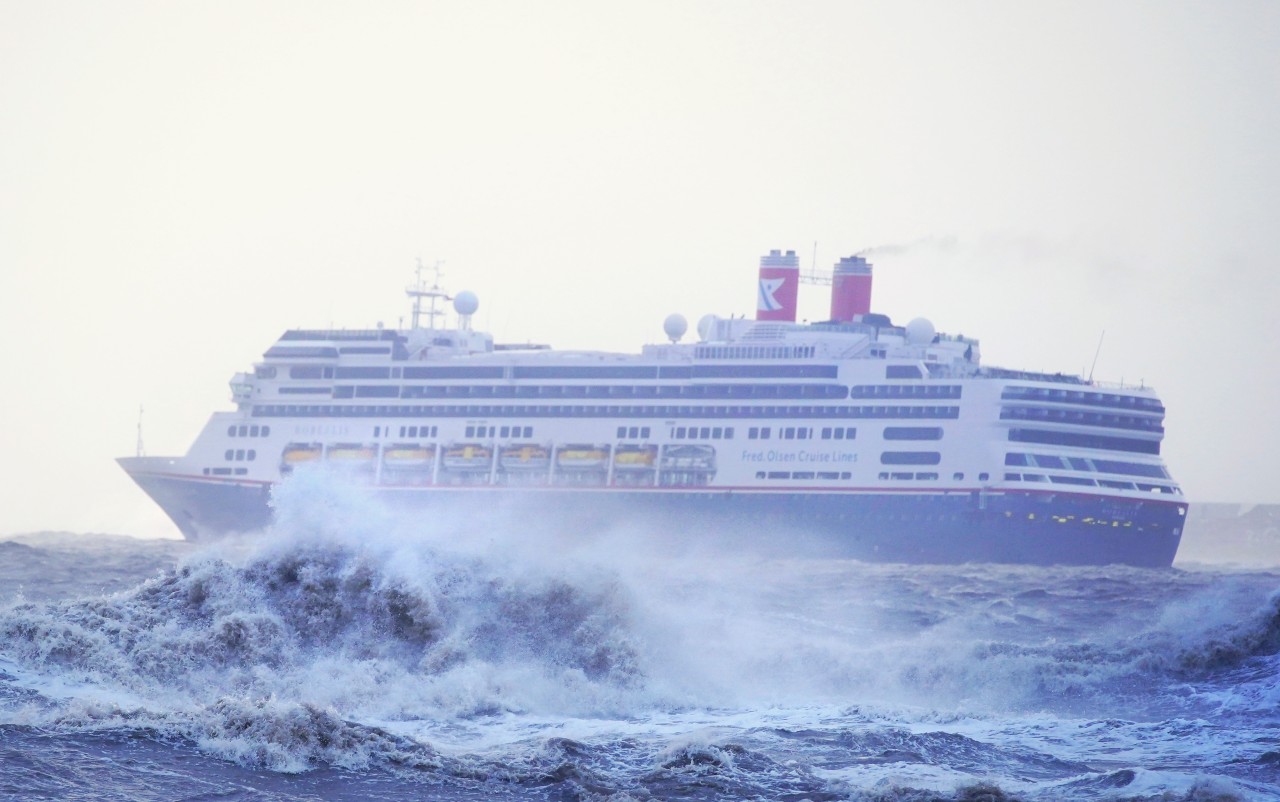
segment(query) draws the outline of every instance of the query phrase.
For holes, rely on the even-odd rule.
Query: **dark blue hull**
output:
[[[1010,491],[927,493],[845,492],[779,492],[652,489],[640,490],[565,488],[530,490],[490,487],[460,488],[379,488],[380,495],[409,514],[431,514],[446,510],[460,511],[478,522],[499,510],[508,520],[561,522],[575,531],[606,531],[617,522],[641,522],[693,538],[714,537],[774,552],[889,562],[950,564],[980,562],[1044,565],[1125,565],[1168,568],[1174,560],[1185,520],[1186,503],[1166,500],[1124,499],[1073,493]],[[188,539],[261,529],[271,523],[269,485],[211,481],[170,475],[144,474],[133,478],[164,510]]]

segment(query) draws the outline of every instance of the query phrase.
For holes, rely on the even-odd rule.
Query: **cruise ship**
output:
[[[872,265],[859,255],[841,259],[824,277],[802,274],[795,251],[772,251],[760,260],[755,318],[705,316],[690,333],[685,318],[671,314],[664,323],[665,340],[632,353],[557,350],[544,346],[502,344],[470,325],[479,300],[469,291],[450,296],[419,270],[408,329],[287,330],[251,369],[230,380],[234,411],[215,412],[184,457],[121,457],[120,464],[190,540],[256,531],[272,523],[271,489],[298,471],[329,470],[367,486],[408,514],[511,503],[582,529],[621,520],[743,537],[743,541],[817,544],[825,555],[885,562],[1170,566],[1180,541],[1188,505],[1160,456],[1165,408],[1151,388],[1106,385],[1075,375],[1047,374],[983,366],[977,339],[938,333],[924,317],[899,326],[871,310]],[[830,285],[830,320],[813,323],[796,322],[800,284]]]

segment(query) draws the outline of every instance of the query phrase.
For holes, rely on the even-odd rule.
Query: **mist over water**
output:
[[[0,798],[168,799],[217,792],[227,799],[971,799],[1280,799],[1280,573],[1265,569],[1146,570],[1123,568],[923,567],[795,558],[744,547],[733,531],[650,531],[630,520],[591,530],[558,531],[519,506],[409,516],[387,509],[331,475],[302,472],[279,489],[276,526],[258,535],[206,544],[32,537],[0,546],[27,574],[0,573]],[[777,544],[791,533],[753,533]]]

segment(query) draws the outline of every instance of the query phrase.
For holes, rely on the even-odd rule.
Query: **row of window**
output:
[[[701,359],[779,359],[812,358],[816,352],[815,346],[696,346],[695,351],[695,357]]]
[[[850,472],[810,471],[797,471],[793,472],[785,471],[758,471],[755,475],[755,479],[813,480],[848,480],[852,477]]]
[[[961,398],[960,385],[867,385],[801,384],[766,385],[752,384],[620,385],[428,385],[341,385],[334,387],[279,387],[280,394],[316,394],[332,392],[334,398],[553,398],[568,397],[705,398],[880,398],[889,399],[912,398],[949,399]],[[378,378],[373,376],[344,375],[340,368],[338,378]],[[384,369],[352,367],[350,371],[359,372]]]
[[[292,340],[317,341],[401,341],[405,338],[394,329],[324,329],[318,330],[304,329],[288,330],[281,337],[281,341]]]
[[[427,438],[434,438],[438,436],[438,427],[435,425],[412,425],[408,426],[400,426],[398,435],[402,438],[416,438],[420,437]],[[375,432],[375,437],[381,433]],[[506,430],[509,427],[501,427]],[[531,432],[531,427],[525,427],[530,429]]]
[[[1154,441],[1110,436],[1029,429],[1014,428],[1009,431],[1008,439],[1012,442],[1017,442],[1066,446],[1101,450],[1120,451],[1157,455],[1160,453],[1160,441]]]
[[[227,437],[266,437],[270,436],[270,426],[266,425],[233,425],[228,427],[227,433]]]
[[[734,427],[681,427],[671,428],[671,439],[734,439]],[[648,427],[643,427],[647,437]],[[623,431],[624,427],[619,427],[619,432]]]
[[[1040,421],[1114,428],[1119,428],[1160,433],[1165,432],[1160,418],[1143,417],[1053,408],[1012,406],[1003,408],[1000,416],[1002,420],[1019,420]]]
[[[1016,467],[1035,467],[1053,469],[1109,473],[1164,479],[1171,479],[1164,466],[1114,460],[1074,457],[1061,457],[1054,455],[1015,453],[1006,453],[1004,465]]]
[[[330,387],[281,387],[278,392],[282,395],[314,395],[318,396],[323,395],[331,395],[332,391]]]
[[[1077,486],[1104,487],[1113,489],[1132,490],[1165,494],[1181,495],[1181,490],[1173,486],[1136,482],[1068,476],[1046,475],[1030,473],[1004,473],[1004,480],[1009,481],[1035,483],[1046,483]]]
[[[256,458],[256,450],[252,449],[229,449],[225,451],[224,459],[227,461],[254,461]]]
[[[1142,411],[1164,413],[1165,409],[1162,403],[1154,398],[1087,391],[1037,387],[1006,387],[1002,393],[1002,400],[1031,400],[1105,407],[1138,409]]]
[[[850,387],[850,397],[857,398],[960,398],[962,390],[961,385],[921,384],[894,384],[892,385],[855,385]]]
[[[219,467],[215,468],[205,467],[202,472],[204,476],[208,476],[212,475],[217,476],[247,475],[249,469],[240,467],[232,468]]]
[[[465,437],[470,438],[474,437],[525,438],[533,438],[533,426],[516,426],[470,425],[465,428]],[[424,434],[420,436],[436,436],[436,427],[432,426],[430,435]]]
[[[762,406],[622,405],[448,405],[426,406],[394,405],[318,405],[264,404],[253,407],[252,414],[258,417],[573,417],[716,418],[791,418],[954,419],[959,417],[959,406],[860,406],[838,405]]]
[[[741,398],[745,399],[806,398],[845,399],[850,392],[844,385],[826,384],[802,384],[762,385],[732,384],[640,385],[430,385],[338,385],[330,389],[326,387],[308,388],[308,392],[329,393],[336,399],[363,398],[689,398]],[[293,388],[280,388],[284,394]]]
[[[880,472],[877,477],[881,480],[924,480],[935,481],[939,479],[939,474],[935,472]],[[957,474],[958,478],[963,478],[963,474]]]
[[[648,440],[651,432],[650,427],[638,427],[634,426],[628,427],[620,425],[617,429],[617,439],[641,439]],[[729,433],[728,437],[732,438],[732,429],[729,429]]]

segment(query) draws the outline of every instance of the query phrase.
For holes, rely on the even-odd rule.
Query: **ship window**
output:
[[[475,426],[466,426],[465,428],[464,437],[470,438],[474,436],[475,430]]]
[[[250,427],[249,434],[252,437],[256,437],[260,436],[260,427],[255,425]]]
[[[758,439],[759,435],[759,427],[749,427],[748,432],[748,439]]]
[[[225,451],[224,457],[226,461],[231,461],[234,457],[234,450],[230,449]]]
[[[686,427],[677,427],[675,431],[675,439],[681,439],[685,438],[686,434]]]
[[[953,480],[960,481],[964,479],[964,472],[957,472],[953,474]]]
[[[938,465],[941,460],[941,452],[929,451],[886,451],[881,454],[881,463],[888,465]]]
[[[883,480],[889,480],[889,472],[880,472],[878,475],[878,479]]]
[[[532,437],[533,430],[531,426],[526,426],[523,430],[523,437]],[[432,436],[436,435],[435,434],[435,427],[432,427]]]
[[[791,478],[795,480],[811,480],[815,478],[814,472],[793,472]]]
[[[275,378],[277,374],[277,369],[273,366],[264,366],[260,365],[255,368],[255,377],[257,378],[268,379]]]
[[[1124,451],[1137,453],[1160,454],[1160,442],[1118,437],[1027,429],[1009,429],[1009,441],[1057,445],[1061,445],[1104,450]]]
[[[1021,474],[1015,473],[1005,473],[1003,478],[1007,481],[1021,481]]]
[[[724,439],[733,439],[734,435],[734,431],[733,427],[726,427],[724,433]]]
[[[894,472],[890,474],[892,479],[897,480],[909,480],[913,479],[914,474],[907,472]]]
[[[1088,471],[1092,470],[1091,466],[1088,460],[1076,457],[1069,457],[1068,459],[1073,469],[1081,471]]]
[[[700,439],[710,439],[711,435],[711,427],[701,427],[700,434]]]
[[[264,424],[261,428],[262,437],[266,437],[270,435],[270,427]]]
[[[885,379],[918,379],[922,378],[922,374],[918,365],[887,365]]]
[[[247,451],[247,459],[250,461],[254,461],[256,458],[256,451],[252,449]]]
[[[1095,480],[1087,478],[1068,476],[1051,476],[1049,480],[1053,483],[1091,486],[1095,485]]]
[[[230,437],[236,437],[236,428],[233,424],[233,426],[228,427],[227,434]]]
[[[989,481],[989,473],[983,472],[978,475],[979,481]]]
[[[939,477],[938,473],[932,472],[919,472],[914,475],[917,480],[937,480]]]
[[[795,427],[787,427],[783,429],[782,436],[783,439],[795,439]]]
[[[381,367],[347,366],[345,367],[337,367],[335,373],[336,378],[342,379],[347,378],[358,379],[386,379],[390,377],[390,369]]]
[[[769,479],[789,479],[791,475],[790,472],[785,472],[776,471],[772,472],[768,472],[767,477]]]
[[[762,439],[771,439],[771,427],[762,427],[760,437]]]
[[[625,438],[626,434],[627,428],[624,426],[617,427],[616,437],[619,439]]]
[[[821,439],[827,440],[832,438],[832,427],[824,427],[821,431]]]
[[[1099,485],[1110,488],[1118,489],[1132,490],[1136,488],[1132,482],[1099,479],[1098,481]]]
[[[1029,465],[1028,457],[1026,454],[1016,453],[1007,453],[1005,457],[1005,466],[1025,466]]]
[[[237,461],[243,461],[245,457],[245,451],[242,449],[237,449],[235,452],[234,459]]]
[[[1166,479],[1170,478],[1167,472],[1162,466],[1109,460],[1102,460],[1094,459],[1093,463],[1097,470],[1101,472],[1131,475]]]
[[[1042,468],[1065,469],[1066,465],[1062,459],[1056,456],[1050,455],[1033,455],[1033,459],[1036,466]]]
[[[941,427],[922,427],[900,426],[885,427],[884,434],[884,439],[889,440],[940,440],[944,433]]]

